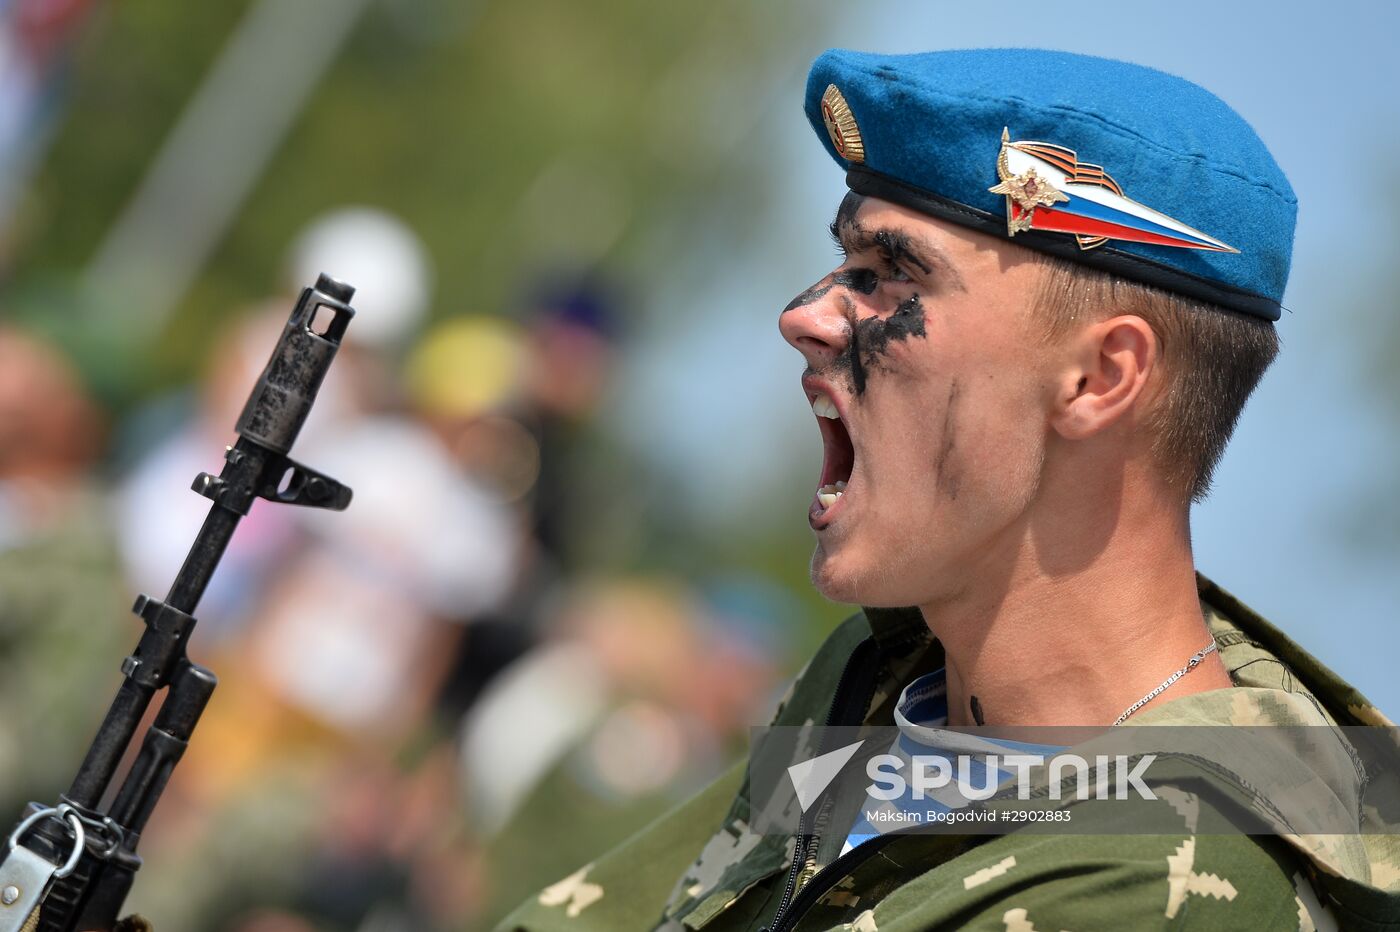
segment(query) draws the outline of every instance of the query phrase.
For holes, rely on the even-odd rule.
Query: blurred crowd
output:
[[[765,720],[791,659],[784,647],[795,612],[781,592],[760,578],[681,579],[622,565],[597,542],[614,538],[629,495],[616,450],[595,418],[626,339],[616,292],[592,276],[545,274],[522,286],[518,306],[428,321],[434,279],[420,242],[399,220],[378,210],[348,207],[315,221],[289,248],[285,290],[229,318],[196,386],[149,400],[118,418],[102,407],[59,342],[0,323],[0,760],[0,810],[17,817],[27,799],[52,801],[67,785],[117,684],[120,659],[135,645],[139,621],[125,612],[137,591],[163,597],[209,506],[188,487],[199,471],[216,472],[239,412],[301,287],[324,271],[355,284],[357,316],[293,456],[355,489],[351,508],[336,514],[259,502],[242,524],[199,608],[190,655],[219,674],[220,685],[139,848],[146,861],[129,904],[164,930],[251,932],[427,932],[486,928],[521,898],[566,875],[716,775],[743,750],[748,725]]]

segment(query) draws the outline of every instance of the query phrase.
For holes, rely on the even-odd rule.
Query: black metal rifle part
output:
[[[133,610],[147,625],[133,653],[121,663],[122,683],[70,787],[52,808],[31,802],[0,856],[0,932],[82,932],[114,930],[141,860],[134,849],[218,681],[213,672],[189,660],[185,650],[195,622],[194,612],[238,524],[256,499],[343,511],[352,498],[350,488],[288,457],[355,312],[349,303],[355,288],[322,274],[313,287],[304,288],[237,423],[238,441],[226,449],[224,466],[217,477],[201,472],[192,487],[213,504],[164,601],[141,594]],[[102,804],[153,697],[164,689],[163,702],[136,756],[104,812]],[[119,924],[133,932],[143,926],[128,920]]]

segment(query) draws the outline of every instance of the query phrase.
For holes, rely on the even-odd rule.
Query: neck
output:
[[[946,649],[950,725],[1108,725],[1210,642],[1196,590],[1186,513],[1174,514],[1149,501],[1134,509],[1126,498],[1087,509],[1080,500],[1058,511],[1041,508],[1005,536],[1009,540],[964,577],[978,582],[920,607],[927,623]],[[1197,692],[1230,686],[1228,672],[1215,653],[1143,709]]]

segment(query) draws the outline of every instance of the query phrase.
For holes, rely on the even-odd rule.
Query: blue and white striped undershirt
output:
[[[947,730],[948,719],[946,669],[940,669],[917,678],[904,687],[893,716],[901,734],[888,753],[901,757],[905,765],[901,773],[908,775],[913,756],[942,757],[956,776],[959,756],[966,755],[968,760],[967,782],[974,787],[984,787],[989,777],[996,785],[1015,775],[1014,771],[997,766],[995,778],[988,774],[985,756],[989,754],[1028,754],[1047,755],[1063,749],[1059,747],[987,738]],[[934,822],[930,815],[965,807],[970,801],[960,793],[955,779],[947,786],[929,793],[922,799],[914,799],[912,789],[907,786],[902,795],[890,801],[868,800],[848,834],[842,854],[877,835],[913,824]],[[871,819],[878,814],[893,816],[885,819]]]

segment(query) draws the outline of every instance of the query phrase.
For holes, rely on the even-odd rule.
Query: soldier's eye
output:
[[[879,274],[883,280],[896,283],[906,283],[913,280],[910,276],[890,255],[882,255],[879,264]]]

